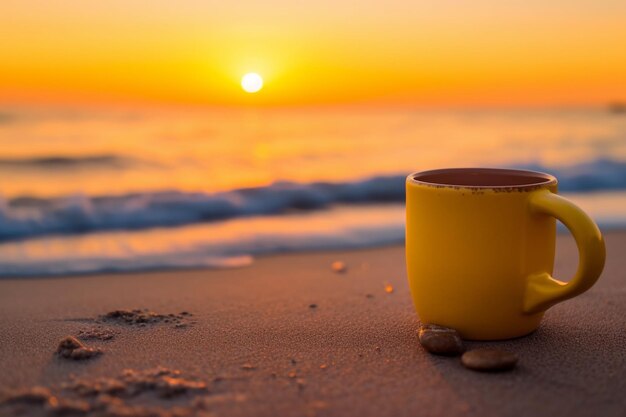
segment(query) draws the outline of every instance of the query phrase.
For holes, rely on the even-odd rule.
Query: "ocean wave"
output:
[[[92,155],[72,157],[68,156],[53,156],[22,158],[0,158],[0,169],[14,169],[18,168],[29,169],[58,169],[85,168],[101,167],[120,168],[127,166],[133,162],[132,159],[116,155],[104,154],[102,155]]]
[[[205,268],[214,269],[237,268],[247,266],[253,262],[253,258],[249,256],[223,257],[212,256],[202,253],[194,253],[186,254],[173,251],[169,253],[121,258],[104,255],[85,259],[78,257],[70,259],[53,260],[29,259],[29,263],[24,262],[20,263],[8,261],[0,264],[0,277],[46,277],[111,273],[156,271]]]
[[[90,197],[82,195],[52,199],[22,197],[7,201],[0,201],[0,240],[7,240],[51,234],[66,234],[119,229],[140,229],[161,226],[175,226],[247,216],[279,214],[295,210],[305,210],[320,209],[338,203],[359,203],[393,201],[401,201],[404,195],[404,183],[401,177],[392,176],[347,183],[322,183],[300,184],[280,182],[264,187],[239,189],[215,194],[195,193],[176,191],[130,194],[122,196]]]
[[[620,190],[626,189],[626,161],[618,161],[605,158],[573,165],[555,168],[551,168],[540,164],[529,164],[515,166],[519,168],[527,169],[550,173],[556,176],[559,181],[559,190],[566,192],[584,192],[597,191]]]
[[[73,234],[109,230],[133,230],[167,226],[174,226],[243,217],[273,215],[297,211],[321,209],[338,204],[356,204],[404,201],[404,187],[405,175],[381,176],[363,180],[339,183],[315,182],[306,184],[279,182],[264,187],[239,189],[214,194],[173,191],[129,194],[121,196],[105,196],[93,197],[81,195],[50,199],[23,197],[7,200],[0,199],[0,239],[5,241],[54,234]],[[572,192],[586,192],[600,190],[626,190],[626,162],[604,159],[578,165],[554,169],[535,164],[518,167],[554,173],[559,178],[561,191]]]
[[[338,206],[324,211],[304,212],[263,217],[238,218],[231,221],[208,224],[196,224],[173,228],[162,228],[134,231],[116,231],[56,237],[52,236],[0,244],[0,277],[50,276],[112,272],[130,272],[152,270],[201,268],[229,268],[249,265],[256,256],[280,253],[324,250],[351,249],[402,243],[404,236],[404,209],[400,204],[381,206]]]

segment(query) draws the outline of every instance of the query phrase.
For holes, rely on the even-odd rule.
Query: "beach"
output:
[[[0,280],[0,390],[6,398],[20,388],[45,387],[56,400],[95,401],[72,392],[72,380],[92,384],[101,379],[159,369],[195,383],[168,396],[147,387],[136,396],[101,400],[118,401],[119,410],[141,410],[158,415],[273,416],[519,416],[588,415],[622,416],[626,405],[626,302],[626,260],[620,255],[626,251],[626,231],[607,231],[607,263],[602,277],[588,293],[549,309],[539,330],[524,338],[495,343],[466,342],[466,348],[494,345],[518,353],[521,362],[512,372],[491,374],[473,372],[462,367],[458,358],[432,356],[419,347],[416,334],[419,325],[407,286],[403,246],[260,256],[248,267],[217,270],[206,269]],[[58,344],[65,336],[76,336],[92,329],[112,335],[112,339],[90,338],[83,343],[102,350],[102,354],[87,360],[70,360],[54,354]],[[569,235],[559,234],[555,276],[567,279],[576,269],[577,249]],[[158,315],[153,321],[131,325],[102,316],[120,310],[147,309]],[[17,401],[13,406],[29,415],[45,412],[45,405]],[[342,273],[331,270],[332,262],[343,261],[348,269]],[[0,415],[14,415],[13,407],[0,407]],[[58,415],[71,415],[69,411],[58,410]]]
[[[100,2],[62,0],[0,3],[1,51],[0,82],[0,417],[459,417],[626,417],[626,186],[626,55],[626,2],[416,2],[397,0],[355,6],[354,2]],[[603,274],[604,248],[598,230],[606,237],[607,259]],[[584,251],[578,272],[579,253],[572,231]],[[554,237],[558,243],[552,272]]]

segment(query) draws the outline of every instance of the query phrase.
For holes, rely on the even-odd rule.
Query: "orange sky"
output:
[[[612,100],[626,100],[626,1],[593,0],[424,1],[262,0],[247,1],[167,0],[113,0],[102,2],[79,0],[3,0],[0,7],[0,103],[103,103],[138,102],[222,105],[256,104],[295,105],[373,102],[426,105],[571,105],[602,104]],[[266,87],[254,96],[243,93],[238,83],[243,73],[256,70],[265,77]]]

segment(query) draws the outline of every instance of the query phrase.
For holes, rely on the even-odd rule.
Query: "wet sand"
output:
[[[527,337],[499,343],[468,343],[468,347],[496,345],[519,353],[520,363],[513,372],[485,375],[464,369],[457,358],[436,357],[422,351],[417,341],[418,321],[412,307],[405,275],[403,247],[393,247],[356,251],[283,255],[259,259],[250,267],[240,269],[160,272],[46,279],[0,280],[0,391],[8,392],[16,388],[45,387],[58,400],[117,402],[123,407],[147,407],[157,413],[229,416],[552,416],[623,416],[626,402],[626,232],[606,233],[608,253],[606,270],[597,285],[589,292],[548,311],[540,330]],[[86,360],[70,360],[54,353],[65,336],[83,337],[82,342],[103,352]],[[556,276],[572,276],[578,252],[568,235],[560,235]],[[120,399],[101,392],[83,397],[75,388],[78,381],[88,387],[127,389]],[[26,416],[46,411],[37,405],[20,405]],[[335,261],[345,262],[348,270],[338,274],[330,266]],[[0,415],[11,415],[9,408],[0,406]],[[105,316],[120,309],[131,312]]]

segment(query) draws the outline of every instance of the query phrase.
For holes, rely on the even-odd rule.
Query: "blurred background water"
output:
[[[605,228],[626,226],[626,116],[598,108],[510,110],[504,109],[434,110],[390,106],[377,107],[168,109],[98,110],[0,109],[0,275],[39,275],[193,267],[229,267],[249,264],[254,255],[292,251],[362,247],[402,242],[404,230],[404,177],[413,171],[445,167],[482,166],[527,168],[552,173],[560,179],[560,191],[585,209]]]

